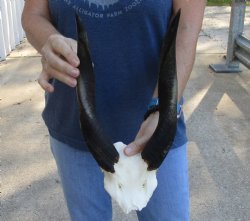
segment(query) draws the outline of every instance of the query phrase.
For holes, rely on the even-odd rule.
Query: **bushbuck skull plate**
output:
[[[80,60],[80,75],[77,80],[77,93],[80,115],[80,123],[83,136],[90,151],[104,173],[104,180],[105,188],[111,196],[121,207],[125,213],[135,210],[140,210],[146,206],[157,185],[156,172],[165,158],[174,141],[177,125],[177,78],[175,48],[176,37],[180,15],[180,10],[173,20],[164,39],[162,49],[159,70],[158,88],[159,104],[159,120],[156,129],[141,153],[131,157],[125,156],[123,152],[125,145],[121,142],[113,144],[102,128],[96,116],[95,103],[95,78],[93,65],[89,51],[87,34],[78,16],[76,16],[78,39],[78,49],[77,53]]]

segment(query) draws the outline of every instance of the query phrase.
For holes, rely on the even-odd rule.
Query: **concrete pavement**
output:
[[[195,66],[185,93],[185,111],[190,143],[188,151],[189,159],[191,210],[191,221],[246,221],[250,220],[250,87],[250,71],[242,66],[242,74],[214,74],[207,66],[212,63],[223,62],[223,56],[226,50],[227,36],[230,12],[230,7],[207,7],[203,28],[200,35]],[[60,186],[60,181],[57,174],[55,164],[49,149],[48,134],[40,116],[44,104],[43,93],[37,84],[36,79],[41,69],[39,56],[25,40],[9,57],[5,62],[0,63],[0,214],[0,220],[7,221],[68,221],[69,219]],[[125,216],[115,204],[113,221],[136,221],[135,212]],[[245,33],[250,39],[250,8],[248,8],[246,18]]]

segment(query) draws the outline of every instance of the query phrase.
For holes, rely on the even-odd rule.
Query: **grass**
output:
[[[207,3],[208,6],[229,6],[231,4],[231,0],[208,0]],[[250,6],[250,1],[247,1],[247,6]]]

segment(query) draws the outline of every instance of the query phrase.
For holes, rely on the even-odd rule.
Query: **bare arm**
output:
[[[76,68],[79,64],[79,60],[76,53],[76,42],[72,39],[66,38],[59,33],[52,24],[51,21],[48,4],[48,0],[26,0],[24,8],[22,15],[22,24],[27,36],[29,41],[37,50],[42,56],[42,62],[43,68],[42,72],[39,77],[38,81],[43,89],[49,92],[53,92],[54,90],[53,86],[48,82],[50,78],[55,78],[59,80],[72,87],[76,86],[76,78],[79,74],[79,70]]]
[[[46,0],[26,0],[22,16],[22,24],[24,29],[26,33],[27,38],[29,41],[38,52],[41,52],[41,50],[44,45],[49,37],[50,36],[54,34],[58,34],[58,31],[52,26],[48,6],[48,1]]]
[[[174,10],[175,14],[181,7],[182,12],[180,20],[179,28],[177,36],[176,47],[177,66],[178,88],[178,98],[180,99],[183,94],[185,88],[193,68],[193,66],[195,59],[196,47],[203,20],[204,12],[206,4],[206,0],[174,0]]]
[[[177,66],[178,88],[178,101],[182,97],[189,78],[190,77],[195,59],[196,47],[203,20],[204,12],[207,0],[174,0],[173,4],[174,10],[175,15],[181,7],[181,16],[178,31],[176,43],[176,54]],[[153,97],[158,97],[158,85],[157,85],[154,92]]]

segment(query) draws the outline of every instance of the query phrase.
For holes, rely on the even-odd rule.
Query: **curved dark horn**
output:
[[[79,105],[80,113],[80,121],[81,129],[87,145],[90,151],[100,167],[106,171],[113,173],[114,172],[114,164],[118,162],[119,158],[119,155],[112,142],[108,138],[105,134],[103,130],[98,122],[96,115],[95,108],[95,79],[93,67],[91,58],[88,46],[87,34],[80,20],[79,16],[76,15],[76,19],[78,38],[78,43],[77,54],[80,60],[79,71],[80,69],[80,75],[77,80],[77,96]]]
[[[177,126],[177,110],[176,110],[178,94],[177,92],[178,88],[177,82],[176,59],[176,38],[178,26],[180,15],[180,9],[170,25],[169,31],[165,37],[163,45],[161,57],[159,77],[158,84],[159,108],[159,121],[156,129],[152,136],[141,153],[142,157],[148,165],[148,170],[154,170],[158,168],[161,164],[165,158],[174,140],[176,132]]]

